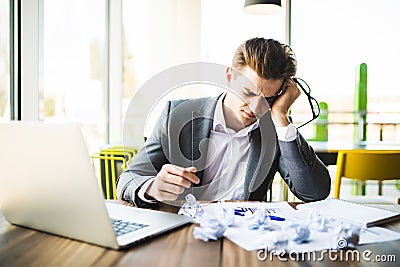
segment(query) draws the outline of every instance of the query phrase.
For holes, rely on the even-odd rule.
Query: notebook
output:
[[[0,204],[5,218],[10,223],[114,249],[120,249],[173,229],[190,222],[192,219],[186,216],[158,211],[137,208],[105,202],[78,124],[72,123],[16,122],[0,124],[0,152]]]
[[[305,209],[303,208],[313,209],[315,208],[323,214],[346,221],[359,224],[365,227],[369,227],[393,221],[400,219],[400,212],[393,211],[371,206],[364,204],[360,204],[341,199],[329,198],[329,199],[303,204],[297,206],[298,209]]]

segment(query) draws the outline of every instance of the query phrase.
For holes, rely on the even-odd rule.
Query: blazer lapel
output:
[[[214,114],[217,103],[220,96],[208,99],[199,109],[192,112],[192,118],[191,122],[192,129],[191,146],[192,152],[191,152],[194,165],[199,171],[195,174],[202,180],[204,174],[204,170],[206,166],[206,161],[208,149],[208,145],[211,131],[212,130]]]
[[[252,132],[250,138],[250,146],[249,155],[244,184],[245,199],[249,199],[252,193],[257,190],[257,195],[265,195],[268,189],[266,184],[270,183],[271,169],[277,154],[277,149],[276,131],[269,112],[261,118],[260,117],[259,127]]]
[[[253,131],[252,132],[250,138],[250,147],[248,161],[246,169],[245,180],[244,185],[245,199],[248,199],[250,194],[249,187],[251,182],[256,175],[256,171],[260,158],[260,151],[261,147],[260,142],[261,144],[260,135],[260,129],[258,128]]]

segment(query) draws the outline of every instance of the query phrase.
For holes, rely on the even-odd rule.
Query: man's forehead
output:
[[[250,75],[250,77],[244,73],[239,73],[238,72],[239,76],[238,78],[244,88],[250,91],[255,92],[267,93],[274,92],[278,91],[281,88],[283,80],[265,79],[258,76]]]

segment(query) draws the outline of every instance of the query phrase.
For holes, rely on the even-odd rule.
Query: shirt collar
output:
[[[225,94],[224,94],[218,99],[214,114],[213,123],[213,131],[223,132],[228,133],[234,135],[239,135],[239,136],[243,135],[247,135],[254,130],[259,127],[259,119],[257,119],[257,121],[241,130],[237,132],[231,129],[226,127],[226,122],[223,113],[223,101]]]

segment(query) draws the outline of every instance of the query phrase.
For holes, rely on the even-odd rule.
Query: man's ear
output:
[[[228,84],[229,85],[231,81],[231,80],[233,77],[233,71],[231,67],[227,67],[226,70],[226,76]]]

